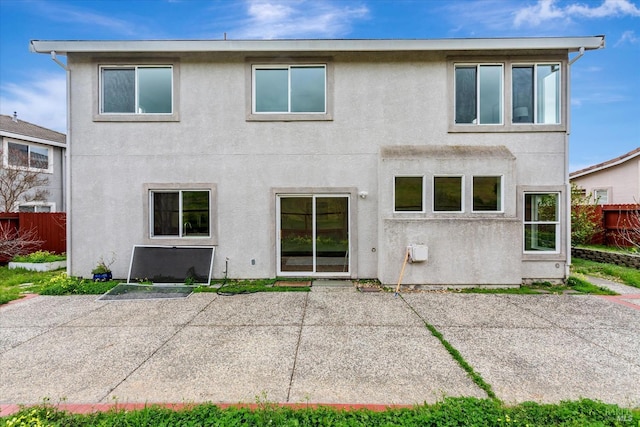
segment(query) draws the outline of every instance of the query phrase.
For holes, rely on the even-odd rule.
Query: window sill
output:
[[[109,114],[98,114],[93,116],[93,121],[96,122],[176,122],[181,121],[178,112],[173,114]]]
[[[291,114],[287,113],[275,114],[259,114],[249,113],[246,117],[246,121],[267,122],[279,121],[282,122],[307,121],[332,121],[333,119],[332,114],[328,113],[322,114]]]
[[[448,128],[448,133],[497,133],[506,132],[510,133],[525,132],[562,132],[566,131],[566,126],[563,124],[555,124],[551,125],[541,124],[516,124],[496,125],[454,124],[450,124]]]

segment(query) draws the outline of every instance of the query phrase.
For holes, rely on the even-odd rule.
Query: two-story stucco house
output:
[[[397,283],[408,246],[417,245],[420,261],[407,265],[402,283],[438,285],[518,285],[527,280],[564,280],[570,260],[568,248],[568,192],[569,77],[572,65],[585,51],[604,47],[604,36],[591,37],[433,40],[95,41],[31,41],[31,51],[65,57],[69,87],[70,185],[68,215],[70,274],[86,276],[100,256],[115,252],[114,275],[125,278],[132,245],[216,245],[214,277],[256,278],[282,276],[350,278],[377,278],[385,284]]]
[[[21,170],[35,175],[39,178],[46,178],[47,184],[40,187],[29,188],[23,193],[16,191],[8,191],[14,195],[18,196],[15,204],[6,202],[14,206],[3,206],[5,200],[14,198],[7,196],[2,198],[0,205],[0,211],[45,212],[59,212],[65,210],[65,161],[66,135],[22,120],[14,112],[14,116],[0,115],[0,169]],[[44,191],[44,199],[34,199],[36,191]],[[7,183],[5,189],[11,188],[13,184]],[[2,175],[8,179],[8,175]]]
[[[640,146],[630,152],[604,162],[570,173],[570,180],[589,194],[600,204],[640,204]]]

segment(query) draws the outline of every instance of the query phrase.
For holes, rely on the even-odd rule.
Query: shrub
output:
[[[12,262],[37,263],[45,263],[49,262],[62,261],[66,260],[66,253],[58,254],[51,252],[43,250],[38,251],[34,252],[27,255],[18,255],[12,258]]]

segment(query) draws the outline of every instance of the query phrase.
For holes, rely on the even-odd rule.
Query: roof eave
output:
[[[566,50],[570,52],[578,51],[582,48],[589,50],[604,48],[605,36],[570,37],[518,38],[444,39],[372,39],[362,40],[358,39],[316,40],[149,40],[135,41],[131,40],[117,41],[74,41],[30,40],[30,48],[31,52],[48,54],[53,51],[61,55],[72,53],[117,53],[136,52],[140,53],[169,52],[286,52],[377,51],[437,51],[502,50]]]

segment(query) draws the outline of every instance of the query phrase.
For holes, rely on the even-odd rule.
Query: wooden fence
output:
[[[623,239],[622,235],[635,235],[636,239],[640,237],[640,230],[637,229],[640,225],[640,205],[634,204],[611,204],[607,205],[599,205],[596,210],[596,215],[604,231],[593,237],[591,244],[601,244],[609,246],[623,246],[621,247],[631,246],[631,244]]]
[[[15,213],[0,213],[0,225],[4,230],[6,227],[18,236],[33,230],[36,239],[43,242],[39,249],[57,253],[61,253],[66,252],[66,213],[41,213],[17,212]],[[0,260],[0,262],[5,262],[9,260]]]

